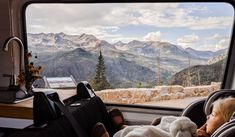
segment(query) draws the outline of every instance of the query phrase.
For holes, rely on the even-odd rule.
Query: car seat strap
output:
[[[78,124],[76,119],[74,117],[67,109],[60,100],[57,100],[54,102],[55,104],[64,115],[68,120],[72,126],[77,136],[78,137],[86,137],[82,131],[80,130],[82,129],[80,125]]]

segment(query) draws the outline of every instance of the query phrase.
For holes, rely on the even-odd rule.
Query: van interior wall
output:
[[[19,61],[20,63],[20,47],[16,44],[19,44],[16,42],[9,43],[14,45],[8,45],[9,48],[7,52],[6,52],[2,50],[4,45],[4,44],[8,38],[14,36],[18,37],[22,40],[23,29],[22,25],[21,6],[19,5],[23,5],[25,1],[24,0],[20,1],[16,0],[1,0],[0,3],[0,15],[1,19],[0,26],[0,57],[1,61],[0,66],[0,87],[8,87],[10,84],[10,77],[6,77],[2,76],[5,74],[18,76],[20,69],[19,65],[20,67]]]

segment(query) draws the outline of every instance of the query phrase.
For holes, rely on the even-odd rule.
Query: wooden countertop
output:
[[[0,117],[12,118],[27,119],[33,119],[33,98],[16,104],[10,104],[0,103]],[[63,100],[76,94],[76,90],[74,89],[52,89],[54,90],[58,93],[61,99],[62,100]],[[35,91],[43,91],[48,89],[35,89]]]

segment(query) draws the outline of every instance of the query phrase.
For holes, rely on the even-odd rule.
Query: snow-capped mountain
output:
[[[83,78],[91,79],[91,78],[95,71],[95,66],[100,49],[101,50],[105,59],[105,62],[107,70],[107,77],[111,82],[112,85],[120,86],[120,81],[125,81],[133,86],[137,83],[145,81],[147,83],[156,83],[156,74],[158,69],[161,68],[161,77],[165,80],[172,75],[181,70],[188,67],[189,59],[191,63],[190,65],[205,65],[209,59],[226,51],[211,52],[213,51],[200,51],[189,48],[183,49],[181,46],[172,44],[167,42],[151,41],[143,41],[133,40],[128,43],[124,43],[120,41],[112,44],[104,40],[100,40],[93,35],[84,34],[78,35],[69,35],[62,33],[47,33],[49,34],[41,33],[37,34],[28,34],[28,40],[29,50],[30,50],[44,56],[38,61],[51,69],[44,71],[45,75],[50,76],[56,75],[62,76],[73,75],[78,80],[84,80]],[[161,66],[158,66],[159,59]],[[56,53],[52,56],[51,52]]]
[[[50,52],[50,51],[54,52],[59,50],[66,51],[73,50],[77,48],[81,48],[89,50],[94,50],[102,48],[114,48],[115,50],[115,46],[103,40],[100,40],[95,37],[96,36],[86,34],[76,35],[67,35],[63,33],[55,33],[57,34],[50,33],[46,34],[44,33],[34,34],[30,34],[29,32],[28,37],[28,41],[29,47],[33,50],[38,50],[38,49],[42,50],[46,50],[46,52]]]
[[[30,47],[35,50],[37,49],[46,50],[48,53],[51,49],[54,53],[57,50],[62,50],[64,51],[73,50],[77,48],[82,48],[90,51],[94,51],[102,49],[106,49],[122,51],[134,54],[136,54],[148,57],[155,58],[159,56],[164,57],[181,57],[200,58],[206,60],[207,60],[217,55],[224,53],[226,51],[219,51],[215,52],[209,51],[201,51],[190,48],[183,49],[181,46],[176,45],[166,42],[152,41],[150,42],[134,40],[128,43],[124,43],[120,41],[117,42],[113,44],[106,42],[108,41],[98,39],[93,35],[84,34],[84,33],[80,35],[69,35],[62,33],[55,33],[57,34],[52,33],[44,34],[46,33],[32,34],[28,33],[28,41],[29,47]]]

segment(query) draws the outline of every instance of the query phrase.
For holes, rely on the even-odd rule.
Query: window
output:
[[[109,3],[45,4],[31,4],[26,9],[26,18],[28,49],[35,57],[33,62],[44,65],[42,75],[48,77],[68,77],[72,75],[76,82],[82,81],[86,81],[90,82],[97,94],[106,102],[126,104],[155,105],[155,106],[178,107],[183,108],[193,101],[205,97],[210,93],[220,88],[224,73],[231,36],[234,13],[233,7],[227,3]],[[38,82],[37,87],[43,87],[42,83]]]

